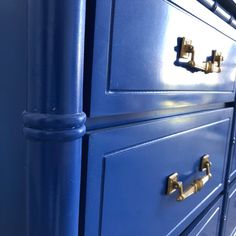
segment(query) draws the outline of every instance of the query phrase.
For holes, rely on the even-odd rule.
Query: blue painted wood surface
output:
[[[223,236],[231,236],[235,234],[236,232],[236,193],[236,183],[234,182],[230,187],[230,188],[227,194],[226,195],[226,200],[225,198],[226,204],[226,206],[224,216],[224,221],[222,233]]]
[[[221,202],[217,202],[196,225],[196,219],[220,194],[225,193],[226,220],[224,225],[225,235],[230,235],[235,229],[235,183],[228,192],[228,175],[233,182],[236,166],[235,150],[231,149],[232,159],[229,163],[228,149],[233,146],[230,139],[233,105],[235,94],[235,67],[236,59],[235,32],[210,12],[200,14],[206,10],[197,1],[183,0],[161,1],[89,0],[2,0],[0,4],[0,74],[2,79],[0,83],[1,127],[2,137],[0,141],[0,182],[1,186],[0,203],[0,235],[7,236],[128,236],[178,235],[192,224],[192,235],[216,234]],[[213,177],[202,191],[183,202],[176,202],[176,193],[171,196],[165,196],[166,178],[177,170],[186,188],[195,179],[203,175],[198,169],[201,157],[205,154],[210,154]],[[177,59],[180,37],[191,38],[196,49],[196,61],[203,62],[213,49],[221,50],[225,58],[221,74],[207,74],[188,70]],[[84,54],[85,8],[87,2],[86,32],[86,49]],[[85,133],[86,125],[89,129],[82,145],[82,138]],[[83,71],[85,55],[85,74]],[[87,114],[89,118],[85,125]]]
[[[219,235],[220,224],[222,209],[222,204],[223,198],[221,195],[221,198],[212,206],[210,208],[207,212],[206,214],[204,211],[204,215],[200,215],[201,219],[196,223],[193,222],[190,226],[190,229],[186,230],[181,236],[215,236]]]
[[[232,117],[232,108],[163,119],[137,125],[127,126],[114,129],[110,128],[89,133],[87,176],[87,183],[85,217],[85,236],[136,235],[177,235],[187,227],[194,219],[223,189],[228,143],[230,135],[230,125]],[[211,154],[213,165],[212,170],[213,178],[202,191],[183,202],[176,202],[176,194],[169,196],[165,195],[167,177],[174,172],[178,172],[185,186],[190,185],[192,181],[202,175],[199,171],[199,165],[201,157],[206,154]],[[174,213],[174,217],[169,217]]]
[[[78,236],[78,232],[81,166],[81,139],[85,132],[85,115],[82,111],[82,95],[84,40],[85,14],[85,0],[70,0],[66,1],[60,0],[29,0],[28,5],[29,9],[29,22],[28,26],[29,34],[29,50],[28,105],[23,117],[24,127],[24,133],[27,139],[27,236]]]
[[[116,1],[108,0],[100,0],[93,3],[91,7],[96,12],[91,17],[95,23],[88,26],[90,31],[94,32],[94,41],[90,40],[91,55],[89,55],[89,64],[92,64],[91,100],[86,113],[92,117],[113,115],[151,111],[157,109],[172,109],[178,107],[184,107],[215,102],[216,103],[234,100],[234,82],[235,44],[230,35],[224,35],[212,27],[181,10],[167,1],[158,1],[154,0],[144,1],[135,0],[131,1],[120,0]],[[201,63],[211,56],[211,51],[215,49],[222,52],[225,59],[223,66],[222,73],[205,74],[204,72],[191,72],[182,67],[181,61],[176,60],[179,49],[179,40],[183,36],[194,41],[196,61]],[[205,9],[210,19],[213,14],[204,8],[200,3],[196,3],[200,11]],[[218,17],[214,16],[217,23]]]
[[[236,176],[236,144],[236,117],[235,102],[234,105],[234,117],[232,129],[232,134],[231,141],[229,145],[230,145],[231,150],[229,158],[229,163],[227,177],[228,177],[228,181],[229,183],[233,182]]]

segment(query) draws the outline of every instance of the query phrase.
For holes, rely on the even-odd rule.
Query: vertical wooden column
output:
[[[24,125],[24,132],[28,142],[27,161],[27,192],[28,236],[78,236],[79,199],[81,166],[81,139],[85,132],[85,115],[82,111],[82,93],[85,13],[85,0],[28,0],[29,53],[28,84],[28,105],[23,117]]]

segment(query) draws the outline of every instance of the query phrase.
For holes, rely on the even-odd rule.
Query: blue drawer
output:
[[[85,218],[85,236],[128,236],[132,235],[139,236],[156,236],[177,235],[186,228],[203,209],[222,191],[223,187],[227,154],[227,146],[233,110],[229,108],[162,119],[135,125],[98,131],[89,133],[86,203]],[[179,172],[179,180],[184,182],[184,190],[196,179],[205,175],[198,170],[201,157],[209,153],[212,164],[211,172],[213,176],[201,191],[183,201],[177,201],[177,192],[166,196],[167,177],[175,172]]]
[[[235,140],[232,142],[234,142],[232,146],[232,156],[230,168],[229,179],[231,183],[235,178],[236,176],[236,155],[235,144]]]
[[[236,175],[236,145],[235,147],[236,143],[236,127],[234,123],[234,134],[232,142],[231,151],[231,158],[230,162],[229,175],[229,181],[231,182],[235,179]],[[235,113],[234,117],[236,115],[236,111],[235,109]],[[235,120],[234,121],[235,123]]]
[[[190,228],[185,231],[181,236],[215,236],[219,235],[220,224],[222,208],[222,196],[207,212],[203,217],[202,215],[199,217],[202,217],[201,220],[197,220],[197,222],[192,224],[194,226],[190,226]]]
[[[234,39],[227,36],[195,17],[191,16],[179,8],[167,1],[159,1],[153,0],[145,1],[135,0],[131,1],[121,0],[98,0],[96,4],[94,39],[94,45],[88,45],[89,48],[93,48],[93,60],[91,94],[90,111],[86,111],[91,117],[129,113],[143,112],[158,109],[163,109],[177,107],[184,107],[199,104],[228,101],[233,100],[234,95],[236,47]],[[177,59],[182,37],[190,38],[195,49],[195,61],[201,64],[211,56],[212,50],[217,50],[223,53],[224,59],[221,73],[207,73],[186,69],[185,61]],[[197,4],[199,13],[204,10],[205,17],[213,18],[217,23],[220,19],[196,1],[187,1]],[[230,27],[225,23],[225,28]]]
[[[230,181],[232,181],[236,176],[236,154],[235,145],[234,143],[233,151],[233,155],[231,164],[230,173]]]
[[[227,195],[225,217],[223,232],[223,236],[232,236],[236,234],[236,183],[234,183],[230,188],[230,189]]]

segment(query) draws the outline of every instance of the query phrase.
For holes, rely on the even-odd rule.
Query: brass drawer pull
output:
[[[212,50],[211,58],[201,64],[196,63],[195,58],[195,50],[191,40],[188,40],[184,37],[183,36],[181,43],[179,58],[186,59],[190,59],[187,63],[188,66],[194,69],[205,72],[206,73],[211,73],[215,72],[216,73],[220,73],[221,71],[221,63],[224,59],[222,55],[222,53],[215,51],[217,50]]]
[[[196,180],[184,191],[183,187],[183,183],[180,181],[178,181],[178,173],[175,173],[168,177],[167,191],[167,195],[169,195],[173,193],[177,190],[179,192],[179,196],[177,197],[177,201],[181,201],[184,200],[190,196],[200,191],[203,187],[210,179],[212,176],[211,172],[210,171],[211,163],[209,160],[209,155],[206,155],[202,157],[200,167],[200,171],[205,171],[206,173],[206,175]]]

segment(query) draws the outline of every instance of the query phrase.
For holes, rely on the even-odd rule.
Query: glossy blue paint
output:
[[[204,212],[204,215],[200,215],[201,219],[196,222],[192,223],[189,229],[188,229],[180,236],[215,236],[219,235],[220,220],[221,218],[222,205],[223,197],[221,197],[214,205],[210,207],[210,209],[206,212]]]
[[[234,43],[236,38],[233,30],[229,32],[227,27],[231,27],[225,24],[225,32],[221,33],[214,28],[220,19],[199,3],[195,1],[200,11],[205,10],[205,14],[216,23],[212,26],[188,14],[167,1],[160,1],[152,0],[147,2],[136,0],[131,1],[119,0],[115,1],[109,0],[96,1],[95,9],[94,30],[90,24],[90,31],[94,31],[94,42],[90,42],[89,48],[93,48],[92,72],[91,97],[90,108],[85,112],[90,112],[89,116],[92,117],[113,115],[151,111],[157,109],[166,109],[191,106],[201,104],[230,101],[234,100],[234,86],[235,72],[234,68],[236,47]],[[192,72],[183,67],[181,62],[177,60],[177,53],[179,49],[178,37],[186,37],[193,40],[196,51],[196,61],[202,62],[211,55],[211,50],[216,49],[222,52],[225,58],[222,73],[206,74],[202,72]]]
[[[188,235],[217,235],[222,199],[213,205],[216,198],[225,193],[225,213],[224,236],[236,231],[235,215],[236,183],[228,190],[227,178],[233,181],[236,175],[236,160],[234,146],[231,151],[233,157],[226,174],[230,139],[233,105],[224,103],[233,101],[235,96],[236,31],[195,0],[144,0],[88,0],[85,77],[83,73],[85,17],[85,0],[1,0],[0,5],[0,50],[1,54],[0,65],[0,102],[1,106],[0,173],[0,236],[110,236],[154,236],[178,235],[184,231]],[[176,59],[179,47],[179,38],[184,36],[194,41],[197,62],[204,61],[214,48],[222,51],[225,58],[222,74],[206,74],[188,70]],[[202,191],[183,202],[176,202],[176,193],[170,196],[165,195],[167,177],[177,170],[185,188],[195,179],[203,175],[198,169],[201,157],[207,153],[211,155],[213,177]],[[83,148],[83,169],[81,174],[82,138],[86,131],[85,123],[88,129]],[[84,96],[86,101],[82,101],[83,77],[86,84]],[[85,103],[89,118],[88,122],[82,108]],[[217,7],[215,12],[220,15],[220,11]]]
[[[0,107],[1,111],[0,122],[0,130],[1,134],[0,143],[0,184],[1,188],[0,195],[0,236],[13,236],[17,235],[22,236],[26,236],[26,208],[25,191],[26,187],[25,183],[26,173],[25,169],[26,161],[25,142],[22,130],[22,119],[21,115],[26,106],[27,63],[27,1],[23,0],[2,0],[0,3],[0,78]]]
[[[225,236],[231,236],[235,234],[236,232],[236,193],[236,183],[233,183],[230,188],[229,191],[226,196],[226,208],[224,214],[224,221],[222,235]]]
[[[86,201],[85,216],[85,236],[96,236],[100,235],[107,236],[134,235],[138,236],[167,235],[177,235],[187,227],[194,219],[223,189],[226,161],[232,114],[232,109],[223,109],[214,111],[178,116],[134,125],[130,125],[114,129],[110,128],[89,133]],[[180,174],[180,178],[186,187],[196,178],[203,175],[198,171],[200,160],[204,154],[210,154],[213,165],[212,169],[213,177],[202,191],[183,202],[176,202],[176,194],[165,196],[166,180],[169,175],[176,171]],[[175,217],[170,217],[173,213]]]
[[[78,236],[79,201],[80,189],[81,153],[81,138],[85,132],[85,115],[82,111],[83,50],[84,44],[85,0],[70,0],[66,1],[60,0],[29,0],[29,70],[28,93],[28,107],[23,117],[24,125],[24,132],[27,140],[27,206],[28,210],[27,221],[27,236]]]
[[[201,111],[205,111],[217,109],[221,109],[225,107],[224,104],[207,104],[203,105],[194,106],[186,108],[181,108],[161,110],[151,111],[152,112],[135,113],[117,116],[100,117],[92,118],[87,118],[86,123],[86,128],[88,131],[101,129],[109,127],[114,127],[127,124],[133,124],[133,123],[149,121],[155,119],[165,118],[168,117],[184,114],[188,114]]]
[[[232,153],[232,157],[230,169],[229,178],[231,182],[235,179],[236,175],[236,157],[235,142],[235,137],[233,140]]]
[[[229,169],[228,178],[229,182],[231,182],[235,179],[236,175],[236,146],[235,148],[236,142],[236,115],[235,104],[234,107],[234,119],[232,129],[232,135],[230,144],[231,148],[231,151],[229,159]]]

